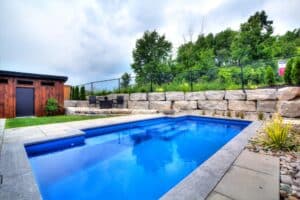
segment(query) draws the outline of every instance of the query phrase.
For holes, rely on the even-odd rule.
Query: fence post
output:
[[[193,76],[192,71],[189,71],[190,83],[190,90],[193,91],[193,79],[192,81]]]
[[[150,75],[150,92],[153,92],[152,77],[152,72]]]
[[[93,88],[93,82],[91,82],[91,95],[94,95]]]
[[[238,66],[240,66],[241,70],[241,79],[242,89],[245,94],[244,80],[243,66],[243,65],[240,64],[240,60],[238,60]]]

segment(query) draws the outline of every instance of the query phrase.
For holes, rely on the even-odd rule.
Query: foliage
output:
[[[273,67],[268,66],[266,69],[265,82],[269,85],[273,86],[275,83],[275,77],[274,72],[272,68]]]
[[[80,88],[80,100],[86,100],[86,95],[85,88],[86,87],[82,86]]]
[[[232,111],[227,111],[227,117],[231,118],[232,117],[231,112]]]
[[[293,63],[293,67],[291,73],[292,79],[294,84],[299,85],[300,85],[300,59],[298,56],[298,59],[297,57]]]
[[[167,63],[171,55],[172,44],[168,41],[166,39],[164,35],[160,36],[155,30],[151,32],[147,30],[144,34],[143,37],[137,40],[135,48],[133,51],[133,64],[131,65],[137,77],[136,78],[137,83],[143,83],[152,81],[157,82],[160,77],[158,72],[164,72],[168,71],[168,67]]]
[[[49,116],[57,114],[59,109],[58,101],[54,98],[49,98],[46,103],[46,105],[45,110],[47,115]]]
[[[121,83],[121,88],[128,88],[131,80],[131,78],[130,74],[126,72],[127,73],[124,73],[121,77],[121,82],[120,85]]]
[[[264,114],[261,112],[258,113],[258,118],[259,120],[263,120],[264,118]]]
[[[264,130],[266,134],[266,136],[263,140],[263,144],[271,148],[283,150],[289,150],[292,146],[291,139],[292,139],[289,134],[291,130],[291,125],[289,124],[285,124],[282,118],[277,112],[273,117],[271,121],[267,123]]]
[[[291,74],[293,66],[293,59],[290,59],[287,63],[284,74],[284,79],[286,84],[291,85],[292,83],[292,78]]]
[[[73,100],[80,100],[79,91],[79,87],[77,86],[75,86],[74,91]]]

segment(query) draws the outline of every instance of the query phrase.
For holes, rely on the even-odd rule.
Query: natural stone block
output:
[[[258,101],[257,104],[257,111],[266,112],[276,112],[276,109],[277,101]]]
[[[276,100],[277,98],[277,94],[276,89],[256,89],[254,90],[247,90],[246,92],[247,96],[247,100]]]
[[[120,93],[116,94],[111,94],[107,95],[108,99],[110,100],[117,99],[117,96],[123,96],[125,101],[129,100],[129,94],[123,93]]]
[[[225,100],[220,101],[214,100],[203,100],[205,101],[200,100],[199,102],[198,100],[198,108],[204,110],[227,110],[227,101]]]
[[[184,92],[166,92],[166,100],[169,101],[173,101],[171,100],[177,101],[184,100]]]
[[[167,98],[166,97],[164,92],[155,92],[151,93],[148,93],[148,100],[151,101],[163,101]]]
[[[241,90],[227,90],[225,93],[225,99],[232,100],[245,100],[246,98],[246,94]]]
[[[174,109],[177,110],[196,110],[197,108],[197,101],[175,101],[174,105]]]
[[[228,107],[229,110],[240,111],[256,111],[256,103],[253,101],[247,101],[233,100],[229,100]]]
[[[131,94],[130,95],[130,100],[133,101],[146,101],[147,99],[147,93],[133,93]]]
[[[203,92],[186,92],[185,95],[185,100],[206,100],[205,93]]]
[[[76,102],[76,107],[89,107],[89,102],[88,101],[78,100]]]
[[[292,101],[279,101],[278,104],[278,111],[280,114],[281,115],[285,117],[300,117],[300,99]]]
[[[64,106],[65,108],[70,107],[76,107],[76,102],[78,101],[72,100],[65,100],[64,102]]]
[[[244,115],[244,119],[249,120],[257,120],[258,118],[258,113],[256,112],[245,112]]]
[[[131,109],[149,109],[149,101],[128,101],[128,108]]]
[[[171,105],[171,102],[169,101],[150,101],[150,109],[159,110],[159,111],[164,110],[170,109]]]
[[[223,100],[225,95],[225,91],[205,91],[205,93],[206,99],[211,100]]]
[[[277,94],[278,101],[279,100],[290,100],[294,99],[299,96],[300,96],[300,87],[284,87],[286,88],[282,88],[278,89]]]

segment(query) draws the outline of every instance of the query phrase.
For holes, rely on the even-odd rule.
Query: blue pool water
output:
[[[174,119],[164,118],[136,122],[85,130],[85,137],[76,137],[65,140],[48,142],[48,143],[26,146],[27,153],[42,196],[44,200],[79,199],[157,199],[178,183],[225,144],[235,136],[251,122],[244,121],[215,119],[189,116]],[[64,148],[72,144],[78,146]]]

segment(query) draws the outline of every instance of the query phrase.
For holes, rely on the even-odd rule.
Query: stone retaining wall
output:
[[[279,112],[282,116],[291,118],[300,117],[300,87],[284,87],[286,88],[274,89],[264,89],[246,90],[245,93],[241,90],[214,91],[192,92],[181,92],[143,93],[121,94],[113,94],[106,96],[110,99],[115,99],[118,95],[123,95],[126,103],[125,107],[129,109],[148,109],[162,111],[160,110],[170,109],[173,100],[174,103],[174,109],[178,111],[187,110],[196,110],[205,113],[211,113],[215,115],[231,116],[236,115],[247,115],[247,118],[257,118],[258,115],[271,116],[272,113]],[[65,107],[83,107],[88,106],[88,101],[65,101]]]

